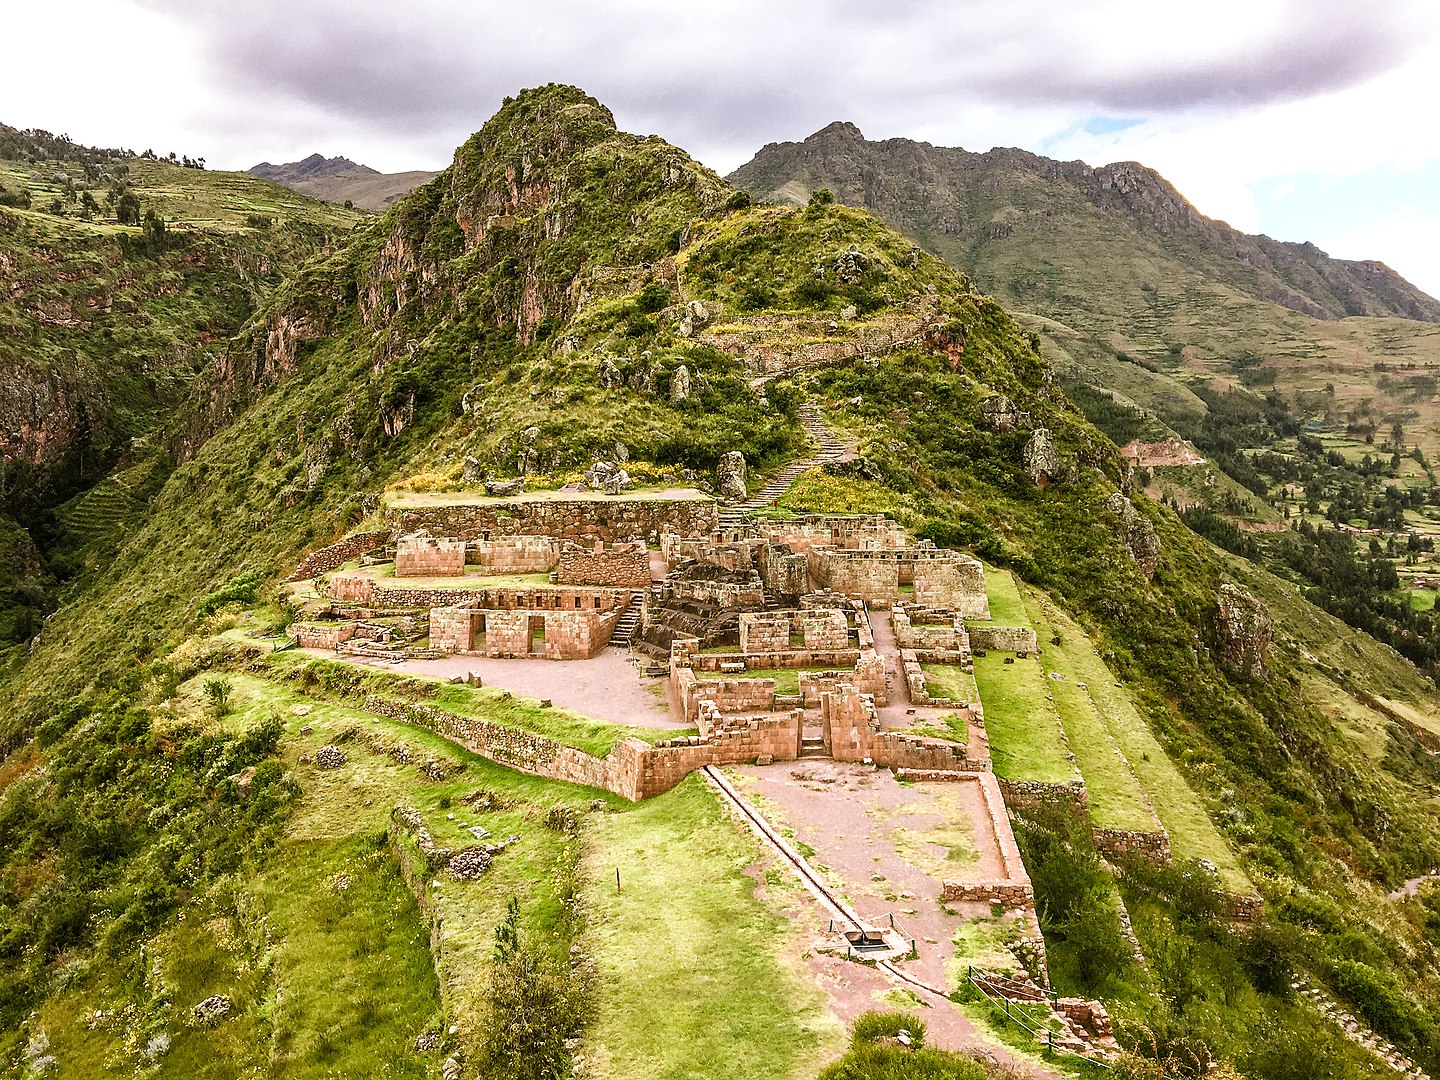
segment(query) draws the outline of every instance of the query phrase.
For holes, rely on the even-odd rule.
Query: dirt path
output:
[[[475,672],[486,686],[501,687],[524,697],[551,700],[554,705],[597,720],[620,725],[659,729],[683,728],[686,724],[672,715],[667,698],[665,681],[641,679],[624,652],[609,648],[591,660],[561,661],[538,659],[501,659],[470,655],[459,655],[431,660],[355,660],[387,670],[444,678]]]

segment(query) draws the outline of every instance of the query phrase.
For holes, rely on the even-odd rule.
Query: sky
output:
[[[443,168],[457,146],[519,88],[555,81],[579,85],[611,108],[623,130],[660,135],[725,174],[767,142],[799,140],[834,120],[851,120],[871,139],[906,137],[979,151],[1006,145],[1094,165],[1135,159],[1160,171],[1202,212],[1248,232],[1316,244],[1336,257],[1381,259],[1428,292],[1440,293],[1440,6],[1429,0],[917,0],[683,0],[511,0],[53,0],[6,10],[3,23],[13,43],[0,70],[0,122],[70,134],[78,142],[205,157],[210,167],[239,169],[320,154],[346,156],[383,171]]]

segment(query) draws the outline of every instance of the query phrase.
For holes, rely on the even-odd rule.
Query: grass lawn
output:
[[[1413,588],[1407,591],[1411,608],[1416,611],[1429,611],[1434,609],[1437,597],[1437,590],[1426,588]]]
[[[993,652],[974,661],[974,674],[982,703],[994,770],[999,777],[1012,780],[1063,783],[1080,778],[1076,765],[1067,758],[1067,750],[1038,660],[1034,657],[1005,664],[1003,654]]]
[[[1116,743],[1087,689],[1089,685],[1077,671],[1071,655],[1078,650],[1090,650],[1088,640],[1069,633],[1059,647],[1048,642],[1055,631],[1033,599],[1028,607],[1042,642],[1041,666],[1046,676],[1059,675],[1064,679],[1048,679],[1055,706],[1086,784],[1092,821],[1097,827],[1128,830],[1155,830],[1158,824],[1137,778]]]
[[[1255,891],[1235,856],[1211,820],[1205,806],[1178,771],[1123,688],[1115,686],[1115,678],[1091,646],[1083,630],[1036,593],[1031,600],[1066,643],[1061,647],[1077,679],[1085,682],[1096,709],[1126,757],[1171,840],[1172,850],[1177,859],[1205,858],[1217,867],[1223,885],[1232,891],[1249,893]],[[1047,644],[1045,650],[1058,648]]]
[[[1014,578],[1009,572],[986,564],[984,568],[987,597],[990,609],[990,622],[996,625],[1011,626],[1029,626],[1029,620],[1024,604]]]
[[[842,1051],[845,1034],[825,1009],[825,998],[795,966],[803,952],[788,921],[756,897],[757,880],[745,872],[762,854],[757,842],[724,814],[712,793],[697,776],[671,791],[620,813],[600,816],[589,831],[585,860],[586,947],[598,966],[598,1013],[581,1050],[591,1062],[591,1076],[673,1079],[707,1077],[766,1080],[815,1075],[821,1061]],[[774,866],[763,877],[767,895],[794,888],[793,880]],[[620,868],[622,890],[616,893],[615,869]]]
[[[901,730],[907,733],[933,738],[943,739],[964,746],[968,744],[968,722],[957,714],[952,712],[940,717],[935,721],[924,720],[916,722]]]
[[[979,699],[974,675],[958,665],[942,664],[921,664],[922,670],[926,677],[927,691],[932,698],[945,698],[960,702],[973,702]]]

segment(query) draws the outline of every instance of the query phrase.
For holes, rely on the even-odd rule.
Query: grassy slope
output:
[[[1062,733],[1038,659],[1021,660],[992,650],[988,655],[974,659],[974,673],[985,715],[985,723],[996,774],[1009,780],[1063,783],[1080,778]]]
[[[586,857],[586,902],[592,928],[585,940],[599,957],[599,1014],[586,1044],[593,1055],[591,1075],[609,1077],[734,1076],[780,1078],[811,1075],[820,1059],[837,1053],[841,1033],[824,1011],[821,994],[794,967],[794,936],[775,911],[773,894],[793,888],[779,870],[764,873],[765,902],[757,898],[757,882],[748,868],[759,857],[759,847],[721,812],[708,788],[694,776],[679,788],[621,815],[608,815],[593,833]]]

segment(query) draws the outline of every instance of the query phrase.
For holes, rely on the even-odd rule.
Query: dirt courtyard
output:
[[[642,679],[624,651],[607,648],[590,660],[502,659],[466,654],[427,660],[379,660],[348,658],[354,662],[387,670],[447,679],[473,672],[480,677],[484,685],[502,688],[523,697],[550,700],[556,706],[600,721],[620,725],[658,729],[674,729],[688,726],[671,712],[666,679]]]
[[[951,991],[963,980],[977,928],[1000,938],[1014,925],[1011,914],[996,917],[988,903],[941,903],[941,883],[946,880],[993,880],[1005,876],[1001,852],[978,782],[899,783],[890,771],[821,759],[803,760],[764,766],[735,766],[724,769],[741,793],[787,837],[865,921],[887,925],[892,913],[898,927],[916,940],[916,959],[897,961],[897,966],[929,985]],[[830,995],[834,1011],[848,1023],[861,1013],[893,1001],[895,984],[878,970],[817,950],[808,961],[812,978]],[[920,995],[932,1044],[958,1049],[981,1048],[1001,1061],[1013,1062],[1013,1055],[986,1035],[949,1001],[933,995]],[[818,905],[808,905],[808,913],[791,912],[792,917],[811,920],[817,941],[828,925]],[[957,939],[966,944],[967,954],[957,957]],[[1036,1076],[1053,1075],[1037,1068]]]

